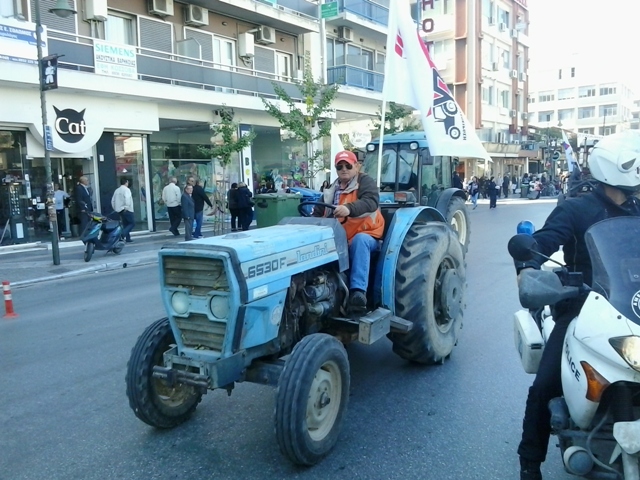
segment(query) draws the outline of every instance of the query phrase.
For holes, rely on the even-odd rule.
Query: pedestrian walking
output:
[[[204,189],[200,184],[200,180],[190,176],[187,183],[193,186],[193,191],[192,196],[195,207],[195,217],[194,215],[195,226],[193,236],[195,238],[202,238],[203,236],[201,232],[203,221],[203,212],[205,202],[209,207],[214,208]]]
[[[178,229],[182,218],[181,207],[181,194],[180,189],[177,185],[177,177],[171,177],[168,185],[163,188],[162,195],[162,199],[165,204],[166,205],[169,217],[170,225],[169,231],[175,236],[179,235]]]
[[[130,233],[135,226],[135,222],[133,202],[131,192],[129,188],[129,181],[125,178],[121,178],[120,183],[120,187],[116,189],[112,197],[111,204],[113,210],[119,214],[123,229],[122,236],[128,244],[134,242],[131,238]]]
[[[240,217],[241,213],[238,207],[237,192],[238,184],[234,182],[231,185],[231,187],[227,193],[227,201],[230,214],[231,218],[230,217],[231,231],[233,232],[238,231],[237,226],[241,227],[242,223]],[[235,223],[238,221],[238,224]]]
[[[236,194],[238,208],[240,213],[239,218],[240,228],[244,231],[248,230],[253,218],[253,208],[252,194],[245,183],[239,182]]]
[[[195,205],[194,200],[192,197],[193,189],[192,185],[187,184],[181,197],[181,211],[185,227],[185,241],[190,241],[193,237],[193,225],[195,214]]]
[[[89,179],[84,175],[79,178],[79,181],[75,189],[75,198],[76,204],[79,209],[80,231],[81,237],[89,221],[89,215],[93,210],[92,192],[89,187]]]
[[[491,176],[488,185],[488,193],[490,201],[490,208],[496,208],[496,203],[497,197],[500,193],[500,187],[496,184],[494,176]]]
[[[502,186],[503,194],[506,199],[507,197],[508,199],[510,178],[508,173],[506,174],[505,174],[502,180]]]
[[[57,220],[59,238],[64,241],[63,234],[65,227],[65,201],[69,199],[70,197],[62,188],[60,184],[56,184],[55,187],[54,198]]]
[[[470,196],[470,200],[473,205],[473,209],[477,208],[477,204],[479,192],[479,187],[477,177],[473,176],[467,186],[467,190]]]

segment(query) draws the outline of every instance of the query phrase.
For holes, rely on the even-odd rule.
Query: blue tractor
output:
[[[403,189],[404,177],[382,184],[386,231],[380,252],[372,260],[367,312],[354,315],[347,310],[349,265],[347,235],[337,219],[308,217],[308,208],[300,206],[301,217],[286,217],[276,226],[202,239],[163,248],[159,253],[162,300],[168,316],[149,325],[133,347],[126,374],[126,388],[131,408],[139,419],[156,428],[173,428],[191,417],[205,392],[216,389],[232,390],[237,382],[251,382],[276,386],[275,427],[277,441],[283,454],[298,465],[314,465],[335,446],[349,398],[350,369],[345,347],[350,341],[371,344],[387,336],[396,355],[419,364],[441,364],[451,354],[462,325],[466,283],[464,248],[442,212],[430,206],[422,206],[415,200],[425,194],[420,187]],[[413,156],[419,183],[424,180],[425,166],[436,163],[417,142],[396,146],[394,152],[405,165]],[[393,182],[396,191],[386,192]],[[443,189],[438,198],[449,194]],[[425,181],[435,182],[434,175]]]

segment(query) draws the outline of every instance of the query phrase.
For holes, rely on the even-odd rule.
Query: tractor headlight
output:
[[[227,296],[215,295],[210,299],[210,308],[212,315],[218,319],[224,319],[228,317],[229,309],[229,304]]]
[[[188,313],[190,303],[188,294],[182,291],[174,292],[171,298],[171,305],[173,309],[177,314],[182,315]]]
[[[640,372],[640,336],[626,336],[624,337],[618,337],[610,338],[609,341],[611,345],[624,360],[636,371]]]

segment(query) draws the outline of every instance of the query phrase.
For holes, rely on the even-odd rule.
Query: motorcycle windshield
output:
[[[625,217],[612,218],[599,222],[588,229],[585,235],[585,239],[591,259],[593,271],[593,279],[592,286],[593,290],[604,295],[612,306],[622,314],[633,322],[640,325],[640,240],[640,217]]]

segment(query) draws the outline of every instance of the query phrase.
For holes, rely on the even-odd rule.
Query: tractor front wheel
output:
[[[286,361],[277,388],[275,414],[276,437],[281,450],[293,463],[301,465],[314,465],[326,455],[336,444],[349,397],[350,371],[347,355],[343,345],[335,338],[326,334],[313,334],[303,338],[294,348],[290,356]]]
[[[153,367],[157,365],[164,365],[163,354],[176,342],[167,317],[153,323],[142,333],[132,350],[130,359],[127,365],[126,384],[126,391],[130,406],[138,418],[144,422],[156,428],[172,428],[181,424],[190,418],[202,398],[202,393],[193,387],[181,384],[170,386],[166,381],[152,377]]]
[[[438,222],[432,222],[425,224],[413,224],[409,230],[401,246],[395,278],[395,314],[414,323],[412,328],[407,334],[390,333],[389,337],[393,343],[393,351],[406,360],[424,364],[442,363],[450,354],[457,342],[458,332],[461,328],[463,316],[466,276],[462,247],[453,231],[445,224]]]
[[[448,207],[446,217],[452,228],[456,233],[463,248],[463,252],[466,254],[470,240],[470,217],[463,199],[459,197],[452,197]]]

